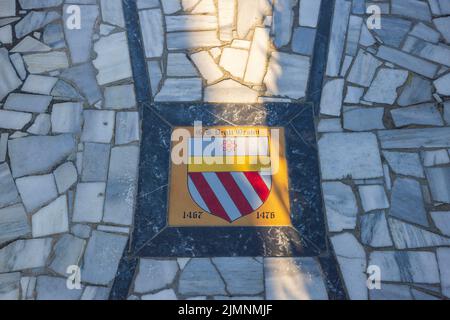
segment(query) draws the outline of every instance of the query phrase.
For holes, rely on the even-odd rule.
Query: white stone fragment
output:
[[[166,36],[167,40],[167,44],[168,50],[176,50],[193,49],[203,47],[216,47],[222,44],[220,40],[218,39],[216,31],[190,31],[188,32],[178,32],[168,33]]]
[[[203,77],[205,78],[208,84],[214,83],[218,80],[223,77],[223,73],[217,65],[214,60],[211,56],[207,51],[202,51],[192,54],[191,58]]]
[[[219,32],[219,36],[220,40],[225,41],[231,41],[233,38],[233,33],[234,21],[236,6],[236,2],[227,0],[218,0],[218,8]]]
[[[217,30],[218,26],[217,18],[216,16],[200,15],[177,15],[173,16],[165,16],[166,26],[166,32],[187,31],[196,31],[213,30]]]
[[[168,77],[194,77],[199,75],[192,63],[187,57],[185,53],[169,53],[167,60],[167,68],[166,72]]]
[[[160,9],[154,9],[150,10],[144,10],[139,12],[139,16],[143,38],[146,58],[150,58],[161,57],[163,51],[164,43],[164,35],[162,15]]]
[[[239,78],[243,78],[249,54],[248,50],[243,50],[232,48],[224,48],[221,57],[219,65],[225,69],[225,70],[229,72],[234,76]]]
[[[202,82],[200,78],[186,78],[182,79],[172,78],[167,78],[158,94],[156,95],[155,100],[160,102],[165,101],[200,101],[202,97]]]
[[[255,28],[255,32],[253,38],[250,50],[249,57],[244,79],[245,82],[256,84],[261,84],[264,78],[266,72],[267,60],[267,53],[268,55],[270,37],[269,34],[270,32],[268,28]]]
[[[153,292],[164,288],[171,285],[175,278],[177,274],[178,270],[178,265],[176,260],[162,260],[144,259],[140,259],[139,266],[139,271],[136,277],[134,284],[134,292],[138,293],[142,293]]]
[[[69,229],[67,199],[65,194],[51,203],[47,206],[41,209],[32,216],[32,231],[33,237],[39,237],[67,232]]]
[[[209,86],[205,88],[204,102],[225,103],[255,103],[258,98],[258,92],[255,91],[233,80],[229,79],[230,80],[224,80],[216,84]]]
[[[322,184],[328,227],[330,232],[340,232],[347,229],[354,229],[356,225],[357,214],[358,210],[356,199],[351,187],[340,182],[328,182]]]

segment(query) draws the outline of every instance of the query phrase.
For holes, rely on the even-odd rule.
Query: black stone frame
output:
[[[314,50],[305,102],[293,104],[272,103],[263,105],[247,104],[236,105],[192,103],[152,103],[148,74],[143,51],[136,0],[123,0],[124,11],[137,100],[142,123],[141,153],[138,191],[133,233],[120,263],[109,299],[126,299],[140,257],[160,257],[264,256],[285,257],[314,256],[318,257],[325,275],[329,299],[345,299],[346,295],[340,279],[335,258],[326,235],[314,119],[318,114],[326,63],[334,0],[322,0]],[[285,128],[286,147],[290,184],[291,218],[294,227],[197,227],[167,227],[170,148],[170,133],[174,126],[192,126],[194,121],[202,121],[203,126],[236,125],[260,125]],[[271,239],[277,241],[281,239],[289,239],[284,246],[275,245]]]

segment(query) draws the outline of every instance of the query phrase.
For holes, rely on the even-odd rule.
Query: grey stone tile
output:
[[[274,44],[278,49],[286,45],[290,42],[294,17],[293,7],[297,4],[298,0],[277,0],[273,5],[273,18],[272,31],[274,38]]]
[[[414,300],[409,286],[403,285],[389,284],[383,283],[379,289],[370,290],[370,300]]]
[[[414,54],[423,58],[446,66],[450,66],[450,48],[442,44],[438,45],[432,44],[426,41],[412,37],[408,37],[402,49],[403,51],[408,52]]]
[[[359,186],[358,189],[363,209],[366,212],[372,211],[374,210],[385,209],[389,208],[389,201],[386,195],[385,188],[381,185],[365,185],[363,186]]]
[[[3,245],[5,243],[27,235],[32,231],[29,225],[27,216],[22,204],[17,204],[1,209],[0,210],[0,245]]]
[[[20,273],[8,273],[4,274],[0,274],[0,300],[19,300],[20,294]],[[0,6],[1,8],[1,4],[0,2]]]
[[[0,84],[0,101],[5,97],[11,92],[18,88],[22,83],[22,82],[17,75],[13,66],[8,56],[8,51],[4,48],[0,48],[0,77],[3,79]]]
[[[102,15],[102,19],[104,22],[124,28],[125,26],[125,22],[123,12],[122,1],[120,0],[100,0]]]
[[[384,211],[380,211],[376,212],[363,215],[360,220],[361,238],[362,243],[371,247],[389,247],[393,245],[389,231],[387,222]]]
[[[64,32],[63,27],[61,23],[51,23],[53,24],[49,24],[44,28],[43,37],[43,42],[47,44],[49,46],[55,49],[58,49],[63,48],[66,46],[64,36]]]
[[[64,193],[76,183],[78,176],[78,174],[76,168],[72,162],[66,162],[54,170],[56,171],[53,172],[58,190],[60,194]]]
[[[349,25],[347,35],[346,54],[351,56],[355,56],[358,50],[358,46],[362,27],[363,21],[362,17],[351,15],[349,21]]]
[[[431,14],[430,9],[427,3],[423,1],[413,0],[392,0],[391,9],[391,14],[398,14],[410,18],[426,21],[431,21]]]
[[[175,50],[179,50],[192,49],[202,47],[216,47],[222,44],[217,35],[217,31],[196,31],[194,32],[178,32],[170,33],[166,34],[166,38],[168,50],[172,51]]]
[[[23,58],[29,72],[39,74],[67,68],[69,67],[69,63],[68,58],[65,52],[61,51],[54,51],[46,53],[40,53],[24,55]]]
[[[105,88],[105,103],[104,101],[105,108],[112,109],[125,109],[134,108],[136,105],[136,99],[134,89],[134,85],[130,84],[126,85],[121,85],[109,87]]]
[[[102,99],[102,95],[99,87],[96,80],[95,75],[96,72],[94,68],[91,63],[87,63],[79,65],[64,70],[61,74],[61,78],[69,81],[75,84],[79,89],[81,94],[87,99],[88,103],[92,105]],[[62,92],[66,93],[67,89]]]
[[[197,101],[201,100],[202,96],[202,80],[199,78],[186,78],[182,79],[174,78],[169,78],[165,80],[160,92],[155,96],[155,101],[161,102],[166,101],[176,102],[177,101]]]
[[[8,17],[15,16],[16,14],[16,1],[14,0],[2,0],[0,4],[0,17]]]
[[[412,125],[421,125],[440,126],[444,125],[441,115],[437,108],[437,106],[432,103],[428,103],[415,106],[395,109],[390,111],[394,122],[397,127]]]
[[[52,243],[52,238],[42,238],[40,239],[18,240],[0,249],[0,272],[3,273],[14,271],[18,271],[27,269],[44,267],[50,254]]]
[[[109,298],[110,289],[105,287],[89,286],[87,286],[84,290],[80,300],[108,300]]]
[[[377,68],[383,63],[375,58],[371,53],[360,50],[358,54],[350,71],[349,75],[347,79],[349,82],[357,84],[368,88],[370,84],[375,75]]]
[[[18,203],[20,200],[10,169],[7,163],[2,163],[0,166],[0,208],[2,208],[14,204]]]
[[[449,36],[450,30],[450,18],[448,17],[443,17],[441,18],[433,19],[433,22],[436,27],[442,35],[446,40],[447,43],[450,43],[450,34]],[[450,7],[447,3],[446,5],[449,7],[447,8],[448,12],[447,14],[450,14]]]
[[[19,76],[21,80],[24,80],[26,77],[27,73],[25,69],[25,65],[21,55],[19,53],[15,53],[10,55],[10,59]]]
[[[37,279],[37,283],[36,290],[37,294],[36,299],[39,300],[78,300],[82,293],[82,289],[76,289],[72,290],[68,289],[66,284],[67,278],[61,278],[45,276],[39,276]]]
[[[442,212],[434,211],[435,212],[430,212],[430,214],[434,223],[439,230],[443,235],[450,236],[450,211],[446,212]]]
[[[131,143],[129,142],[139,141],[140,128],[139,117],[138,112],[118,112],[116,116],[115,144],[117,145]]]
[[[397,174],[416,177],[421,178],[425,177],[423,168],[422,167],[418,153],[409,153],[399,152],[383,151],[383,155],[386,160],[393,171]]]
[[[82,258],[86,242],[85,240],[75,237],[69,234],[64,234],[56,243],[54,247],[54,252],[51,259],[49,263],[49,267],[55,272],[63,276],[67,276],[67,267],[74,265],[80,266],[80,262]]]
[[[436,87],[437,93],[442,95],[446,96],[450,95],[450,73],[447,74],[434,81],[434,86]]]
[[[384,281],[394,282],[413,283],[436,284],[440,282],[439,277],[439,272],[435,254],[431,252],[415,251],[375,251],[370,254],[369,265],[377,265],[381,270],[381,280]]]
[[[321,162],[322,174],[323,180],[334,180],[343,179],[350,176],[354,179],[366,179],[382,177],[383,171],[376,137],[371,133],[330,133],[324,135],[319,141],[319,151]]]
[[[35,9],[48,8],[55,7],[61,5],[63,1],[61,0],[19,0],[20,6],[23,9]]]
[[[406,36],[410,29],[412,24],[409,20],[403,19],[397,17],[389,16],[384,16],[382,20],[382,27],[379,29],[375,29],[373,30],[380,38],[385,44],[395,47],[399,47],[402,42]]]
[[[404,84],[408,76],[408,72],[403,70],[397,70],[385,68],[381,68],[370,87],[364,97],[364,100],[371,102],[393,105],[397,98],[397,89]]]
[[[384,114],[384,108],[378,108],[356,107],[344,107],[343,111],[344,121],[344,128],[348,130],[357,131],[368,131],[376,129],[383,129],[385,128],[383,120]]]
[[[225,285],[217,271],[209,259],[205,258],[195,258],[197,259],[192,259],[182,272],[180,276],[179,283],[178,292],[185,296],[212,295],[226,295]]]
[[[19,177],[27,175],[49,172],[52,168],[60,163],[69,155],[76,150],[76,145],[74,137],[70,135],[60,135],[56,136],[39,136],[19,138],[10,140],[8,145],[9,151],[9,156],[11,160],[11,166],[14,177]]]
[[[378,136],[383,149],[403,149],[418,148],[422,147],[427,148],[446,148],[450,147],[450,128],[427,128],[425,129],[413,129],[391,130],[379,131]]]
[[[86,142],[111,143],[112,138],[114,129],[115,119],[115,111],[91,110],[86,110],[83,112],[84,120],[84,124],[83,131],[81,137],[81,141]]]
[[[402,92],[399,97],[397,103],[401,106],[407,106],[430,101],[432,100],[432,85],[430,81],[414,75],[411,80],[406,83]]]
[[[432,247],[445,246],[450,246],[450,238],[447,238],[428,231],[415,226],[411,224],[405,223],[399,220],[390,218],[389,223],[393,241],[397,249],[412,249]]]
[[[178,272],[178,265],[176,260],[164,260],[144,259],[140,259],[139,266],[139,270],[134,283],[134,292],[139,293],[143,293],[154,292],[171,286]]]
[[[110,144],[85,143],[83,155],[83,166],[81,177],[82,181],[87,182],[97,182],[106,181],[108,171],[110,152]]]
[[[303,27],[299,27],[294,29],[292,41],[292,50],[293,52],[305,55],[312,55],[314,47],[316,36],[316,29],[309,28]]]
[[[103,212],[105,197],[105,192],[106,184],[102,182],[95,183],[79,183],[77,186],[74,209],[73,220],[75,222],[80,222],[99,223],[103,216]]]
[[[48,175],[34,176],[29,176],[17,179],[16,180],[16,185],[21,196],[24,205],[27,211],[31,212],[37,209],[53,200],[57,198],[58,194],[54,178],[52,174],[46,174]]]
[[[48,135],[50,131],[51,127],[51,118],[49,114],[40,114],[38,115],[37,115],[33,124],[28,128],[27,132],[36,135]]]
[[[91,233],[91,227],[88,225],[80,224],[76,224],[72,226],[71,231],[75,236],[80,238],[87,239],[90,237]]]
[[[320,109],[321,114],[333,116],[340,116],[342,107],[342,100],[344,87],[344,83],[345,83],[344,79],[336,79],[328,81],[323,88],[321,100]]]
[[[165,289],[153,294],[143,295],[141,298],[141,300],[177,300],[177,297],[175,291],[172,289]]]
[[[68,215],[67,198],[65,194],[38,211],[32,216],[32,231],[33,237],[39,237],[56,234],[67,232],[69,229]]]
[[[24,128],[31,120],[32,118],[32,114],[28,113],[12,111],[2,110],[0,110],[0,128],[3,129],[7,129],[20,130]]]
[[[321,1],[322,0],[300,0],[299,9],[299,25],[302,26],[310,27],[314,28],[317,27],[318,20],[320,11]]]
[[[94,284],[103,285],[108,285],[114,278],[127,241],[127,237],[98,231],[93,231],[92,235],[88,243],[84,257],[84,262],[82,270],[82,281]]]
[[[442,166],[438,168],[426,168],[426,174],[429,184],[433,200],[437,202],[450,203],[450,167],[443,168]]]
[[[367,265],[366,258],[366,253],[361,245],[351,233],[344,233],[331,237],[331,242],[333,246],[344,282],[350,299],[355,300],[368,300],[368,292],[366,284],[367,279],[366,272]]]
[[[52,132],[59,133],[72,133],[76,134],[81,132],[82,119],[82,115],[83,107],[81,103],[73,103],[69,102],[65,103],[54,104],[52,108],[51,118],[52,124]]]
[[[4,162],[6,160],[7,150],[8,140],[9,134],[7,133],[1,133],[0,136],[0,163]]]
[[[5,102],[4,108],[8,110],[12,110],[28,112],[32,112],[39,113],[46,112],[49,105],[52,100],[52,97],[47,95],[40,95],[28,94],[14,93],[10,94]]]
[[[450,249],[448,248],[438,248],[436,252],[439,266],[441,282],[442,294],[447,297],[450,297],[450,271],[448,267],[448,266],[450,262]]]
[[[339,232],[348,229],[355,229],[356,223],[358,209],[355,196],[350,186],[344,184],[340,182],[328,182],[322,184],[323,193],[326,211],[329,232]]]
[[[424,206],[424,201],[420,185],[416,180],[405,178],[396,178],[392,191],[391,202],[390,216],[402,219],[406,221],[425,226],[429,226]]]
[[[265,285],[266,289],[266,299],[271,300],[328,300],[328,296],[323,275],[319,263],[312,258],[266,258],[264,261]]]
[[[438,43],[440,36],[439,32],[438,32],[434,29],[421,22],[419,22],[419,23],[415,25],[409,34],[416,37],[427,41],[433,43]]]
[[[192,64],[184,53],[169,53],[167,60],[167,68],[166,72],[168,77],[181,77],[179,76],[193,77],[198,76],[198,73]]]
[[[163,21],[162,14],[160,9],[152,9],[150,10],[144,10],[139,12],[139,18],[144,41],[145,55],[148,58],[152,58],[161,57],[163,52],[164,44],[164,36]]]
[[[103,221],[106,222],[123,225],[131,225],[133,219],[136,188],[138,170],[139,150],[137,146],[114,147],[111,152],[111,160],[108,177],[108,181],[106,189],[105,212]]]
[[[226,284],[227,292],[232,295],[250,295],[259,294],[264,292],[264,285],[263,264],[251,258],[239,257],[241,258],[213,258],[212,260],[224,280]],[[239,272],[243,270],[247,272]]]
[[[54,11],[30,11],[26,16],[15,25],[15,33],[17,38],[21,38],[26,35],[36,30],[40,29],[46,25],[60,18],[60,14]]]
[[[450,14],[450,3],[444,0],[430,0],[428,1],[432,12],[435,15],[441,15]]]

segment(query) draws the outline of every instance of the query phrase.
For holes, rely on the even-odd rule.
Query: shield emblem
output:
[[[234,137],[198,138],[191,138],[189,143],[188,182],[188,187],[192,200],[204,211],[231,223],[258,210],[268,199],[271,191],[272,182],[269,141],[269,137],[251,136]]]

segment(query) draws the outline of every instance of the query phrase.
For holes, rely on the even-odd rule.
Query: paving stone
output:
[[[87,286],[84,290],[80,300],[108,300],[110,291],[109,288],[92,286]]]
[[[71,231],[75,236],[80,238],[87,239],[90,237],[91,233],[91,227],[87,225],[79,224],[74,224],[76,225],[72,225]]]
[[[41,209],[32,216],[32,231],[33,237],[40,237],[55,234],[67,232],[69,230],[68,221],[68,216],[67,199],[66,195],[63,195],[45,207]]]
[[[91,63],[86,63],[64,70],[61,74],[61,78],[69,81],[75,84],[80,91],[83,96],[87,99],[88,103],[92,105],[102,99],[102,95],[99,87],[96,80],[95,74],[96,72],[94,68]],[[74,94],[69,91],[71,96]],[[62,92],[66,93],[67,89]]]
[[[322,184],[323,193],[327,216],[328,228],[330,232],[339,232],[348,229],[354,229],[356,225],[356,220],[358,209],[355,196],[350,186],[344,184],[340,182],[328,182]]]
[[[381,185],[367,185],[363,186],[359,186],[358,189],[364,211],[367,212],[380,209],[385,209],[389,208],[389,201],[386,195],[384,187]]]
[[[312,55],[314,48],[316,36],[316,30],[314,29],[303,27],[299,27],[294,29],[292,41],[292,51],[304,55]]]
[[[161,62],[152,60],[147,62],[148,70],[150,81],[151,88],[153,97],[158,93],[160,84],[162,79],[162,73],[160,63]]]
[[[377,59],[371,54],[367,52],[360,50],[358,53],[347,79],[349,82],[357,84],[365,87],[369,87],[371,82],[375,75],[377,68],[381,65],[381,61]]]
[[[37,9],[55,7],[61,5],[63,1],[61,0],[19,0],[20,6],[23,9]]]
[[[97,54],[97,58],[92,62],[98,71],[97,78],[98,85],[102,85],[129,78],[132,76],[130,59],[128,50],[127,37],[125,32],[121,32],[119,33],[115,33],[102,38],[94,44],[94,50]]]
[[[430,212],[430,214],[434,223],[439,230],[443,235],[450,236],[450,212],[445,212],[433,211],[435,212]]]
[[[321,161],[322,177],[325,180],[332,180],[343,179],[346,177],[351,177],[354,179],[366,179],[382,177],[383,173],[376,137],[371,133],[331,133],[323,135],[319,142],[319,152]]]
[[[377,57],[383,60],[385,60],[404,68],[424,76],[428,78],[434,78],[438,70],[438,66],[432,63],[399,50],[382,45],[379,49],[377,53]]]
[[[384,211],[379,211],[377,212],[371,213],[363,215],[360,220],[361,238],[361,242],[365,245],[372,247],[391,247],[393,244],[389,231],[387,222]]]
[[[0,163],[4,162],[6,159],[7,149],[9,133],[1,133],[0,136]]]
[[[167,46],[169,50],[176,50],[193,49],[203,47],[216,47],[221,45],[221,41],[218,39],[216,31],[196,31],[192,32],[178,32],[170,33],[166,34]]]
[[[192,60],[201,74],[208,84],[214,83],[224,75],[220,69],[217,65],[214,60],[211,56],[207,51],[200,51],[200,52],[192,54],[191,57]]]
[[[176,294],[173,289],[167,289],[163,290],[154,294],[143,295],[141,298],[141,300],[177,300],[177,298]]]
[[[384,44],[395,47],[399,47],[410,30],[412,23],[408,20],[396,17],[390,16],[384,16],[382,23],[382,28],[373,30],[382,41]]]
[[[427,148],[446,148],[450,147],[450,128],[429,128],[425,129],[413,129],[391,130],[379,131],[378,134],[382,148],[385,149],[397,149],[395,148],[403,149],[418,148],[422,147]]]
[[[433,43],[437,43],[439,42],[440,34],[434,29],[421,22],[419,22],[419,23],[415,25],[409,34],[416,37],[427,41]]]
[[[49,266],[53,271],[63,276],[67,276],[67,269],[69,266],[76,265],[80,266],[80,262],[85,248],[86,241],[73,236],[69,234],[64,234],[56,243],[54,247],[54,253],[51,259]]]
[[[170,101],[174,102],[181,101],[197,101],[201,100],[202,94],[202,80],[199,78],[187,78],[183,79],[171,78],[167,78],[164,83],[159,93],[155,97],[155,101],[159,102],[166,101]]]
[[[11,25],[6,25],[8,26],[0,27],[0,43],[5,44],[12,44],[13,39],[12,38],[12,29]]]
[[[69,188],[73,186],[77,180],[78,175],[75,167],[72,162],[66,162],[55,169],[54,174],[55,179],[58,190],[60,194],[65,193]]]
[[[222,54],[220,58],[220,66],[230,73],[233,77],[243,78],[246,69],[249,53],[247,50],[242,50],[234,48],[224,48]]]
[[[450,249],[448,248],[439,248],[436,250],[439,267],[441,283],[442,293],[444,295],[447,297],[450,297],[450,271],[448,267],[448,266],[450,262]]]
[[[7,242],[20,238],[20,237],[28,235],[31,231],[26,213],[22,205],[23,204],[18,204],[1,209],[0,210],[0,246]]]
[[[29,75],[26,80],[21,89],[21,91],[31,93],[38,94],[49,95],[51,91],[56,83],[58,79],[59,78],[45,76],[35,75]]]
[[[40,53],[24,55],[23,58],[29,72],[38,74],[53,71],[55,70],[68,68],[69,66],[68,58],[65,52],[55,51],[54,52],[44,53]]]
[[[413,288],[411,290],[412,295],[415,300],[425,301],[432,300],[441,300],[441,299],[435,296]]]
[[[200,1],[196,7],[192,10],[192,14],[215,14],[216,10],[215,4],[213,0],[200,0]]]
[[[20,285],[22,294],[21,295],[21,299],[24,300],[33,300],[34,298],[34,292],[36,285],[36,277],[21,277],[20,280]]]
[[[100,0],[102,15],[102,19],[104,22],[124,28],[125,26],[125,22],[123,13],[122,2],[121,0]]]
[[[397,102],[401,106],[407,106],[425,102],[432,100],[432,86],[430,81],[414,75],[411,80],[406,82],[405,86]]]
[[[90,143],[86,143],[84,148],[83,157],[83,166],[81,177],[82,181],[87,182],[95,182],[106,181],[108,170],[109,159],[110,153],[110,145],[106,144]]]
[[[425,2],[416,0],[392,0],[391,9],[391,14],[398,14],[410,18],[426,21],[431,21],[431,14],[429,6]]]
[[[334,12],[329,45],[327,66],[326,73],[327,76],[334,77],[338,76],[340,71],[342,56],[344,51],[345,41],[346,32],[351,8],[351,4],[349,1],[341,0],[337,0],[335,3]]]
[[[439,283],[439,272],[435,254],[431,252],[413,251],[375,251],[370,254],[369,265],[376,265],[382,270],[381,275],[381,280],[392,282],[415,283],[434,284]]]
[[[139,123],[139,116],[138,112],[118,112],[116,116],[115,144],[117,145],[131,143],[129,142],[139,141],[140,128]]]
[[[109,87],[105,88],[105,99],[104,104],[105,108],[110,109],[123,109],[134,108],[136,105],[136,99],[134,91],[134,87],[131,83],[130,85],[121,85]]]
[[[334,79],[336,80],[331,80],[325,84],[323,88],[320,109],[321,114],[333,116],[340,116],[342,107],[342,101],[344,85],[344,79]]]
[[[320,10],[321,4],[321,0],[300,0],[299,9],[299,25],[307,27],[316,28],[317,26]]]
[[[437,168],[427,168],[425,169],[431,192],[433,200],[437,202],[450,203],[450,167],[439,167]]]
[[[137,0],[137,7],[139,10],[142,9],[156,8],[160,6],[160,4],[159,0]],[[196,1],[198,0],[194,0]]]
[[[17,38],[19,39],[30,33],[34,31],[42,28],[48,24],[60,18],[60,14],[54,11],[31,11],[15,25],[15,33]]]
[[[450,5],[447,1],[443,0],[430,0],[428,1],[432,12],[435,15],[441,15],[450,14]]]
[[[74,209],[73,218],[73,222],[84,222],[97,223],[101,221],[103,216],[103,212],[105,197],[105,192],[106,184],[101,182],[96,183],[79,183],[77,186]]]
[[[23,60],[21,54],[17,53],[15,53],[10,55],[10,60],[12,63],[15,69],[21,80],[25,79],[27,75],[27,73],[25,69],[25,65]],[[0,60],[1,58],[2,52],[5,52],[2,50],[0,50]],[[4,79],[7,79],[6,75],[2,75]],[[14,74],[10,73],[9,74],[10,76],[14,76]],[[5,66],[4,64],[3,67]]]
[[[63,27],[61,23],[51,23],[53,24],[49,24],[44,28],[43,37],[43,42],[47,44],[49,46],[54,49],[58,49],[63,48],[66,46],[64,36],[64,31]]]
[[[139,11],[139,16],[143,38],[144,42],[145,54],[147,58],[152,58],[161,57],[163,52],[164,44],[164,36],[163,21],[162,14],[160,9],[154,9],[150,10]]]
[[[15,16],[16,14],[16,4],[15,0],[4,0],[0,1],[0,17],[6,17]]]
[[[191,62],[184,53],[169,53],[167,60],[167,68],[166,73],[168,77],[186,77],[199,76],[197,71]]]
[[[52,168],[57,165],[76,149],[76,144],[74,138],[70,135],[60,135],[56,136],[37,136],[20,138],[14,139],[9,141],[9,154],[11,161],[11,166],[14,178],[23,176],[48,172]]]
[[[442,150],[424,151],[421,153],[423,162],[425,167],[429,167],[441,165],[450,163],[450,159],[449,154],[446,149],[440,149]]]
[[[20,178],[16,180],[16,184],[22,199],[24,205],[27,211],[31,212],[37,209],[53,200],[57,198],[58,194],[54,178],[52,174],[37,176],[31,176]],[[37,189],[40,192],[36,192]]]
[[[359,42],[362,46],[369,47],[373,45],[377,42],[374,37],[370,32],[367,27],[367,25],[363,23],[362,25],[360,37]],[[365,8],[364,11],[365,13]]]
[[[46,114],[40,114],[38,115],[37,115],[33,124],[33,125],[28,128],[27,132],[36,135],[48,135],[50,131],[51,127],[51,124],[50,115]]]
[[[52,243],[52,238],[43,238],[41,239],[18,240],[9,244],[1,249],[0,250],[0,272],[3,273],[28,269],[44,267],[50,254]]]
[[[431,247],[446,246],[450,246],[450,239],[428,231],[415,226],[411,224],[405,223],[399,220],[390,218],[389,223],[392,236],[396,249],[413,249]]]
[[[89,110],[85,110],[83,114],[84,118],[84,125],[81,140],[87,142],[110,143],[112,138],[114,129],[115,121],[115,112],[111,111]]]
[[[446,66],[450,66],[450,47],[443,45],[444,44],[438,45],[432,44],[426,41],[412,37],[408,37],[402,49],[403,51],[408,52],[414,54],[423,58]]]
[[[409,286],[403,285],[389,284],[383,283],[380,289],[370,290],[370,300],[414,300]]]
[[[16,188],[10,169],[7,163],[2,163],[0,166],[0,208],[2,208],[16,203],[20,201],[19,195]]]
[[[135,146],[116,147],[111,149],[111,160],[109,170],[106,192],[104,215],[103,221],[121,225],[131,225],[133,220],[135,194],[137,190],[136,184],[137,180],[139,157],[139,147]]]
[[[0,128],[5,129],[21,130],[26,125],[30,122],[32,118],[32,114],[28,113],[11,111],[1,110],[0,111]]]
[[[386,160],[393,171],[397,174],[416,177],[421,178],[425,177],[423,169],[420,160],[419,155],[416,153],[392,152],[388,151],[383,151],[383,155]]]
[[[27,36],[17,44],[11,49],[11,52],[19,53],[40,52],[47,52],[51,51],[51,47],[50,47],[38,40],[30,36]]]
[[[220,273],[226,284],[227,290],[231,295],[252,295],[264,292],[264,287],[263,264],[251,258],[213,258],[212,261]],[[243,270],[247,272],[239,272]]]
[[[357,131],[368,131],[376,129],[384,129],[383,116],[384,118],[384,108],[378,108],[356,107],[343,107],[344,123],[344,128],[348,130]]]
[[[265,285],[266,289],[266,299],[271,300],[328,300],[328,296],[320,266],[318,262],[312,258],[266,258],[264,261]]]
[[[199,15],[176,15],[174,16],[165,16],[166,26],[166,32],[187,31],[217,30],[218,26],[217,16]]]
[[[351,15],[349,21],[349,25],[347,35],[346,54],[351,56],[355,56],[358,50],[358,46],[362,27],[363,21],[362,17]]]
[[[90,239],[88,243],[84,257],[84,264],[82,270],[82,281],[85,282],[101,285],[108,285],[114,278],[127,241],[127,236],[118,235],[97,231],[93,231]]]
[[[355,300],[367,300],[368,296],[368,292],[366,284],[367,279],[366,272],[367,265],[366,260],[366,253],[361,245],[351,233],[343,233],[332,237],[331,240],[344,282],[350,299]]]
[[[258,96],[258,92],[253,90],[248,87],[243,85],[236,81],[230,79],[228,80],[224,80],[216,84],[209,86],[205,88],[204,99],[205,102],[222,103],[253,103],[257,102]]]
[[[386,104],[393,104],[397,98],[397,89],[404,84],[408,76],[408,72],[403,70],[395,70],[386,68],[382,68],[378,73],[366,94],[365,93],[364,100],[372,102]]]
[[[442,95],[446,96],[450,95],[450,73],[448,74],[447,74],[434,81],[434,86],[436,87],[437,93]]]
[[[304,97],[305,95],[308,79],[310,67],[310,59],[304,56],[290,54],[279,52],[272,52],[267,73],[264,79],[264,83],[267,88],[267,94],[271,95],[288,97],[294,99],[299,99]]]
[[[423,197],[420,185],[416,180],[405,178],[397,178],[394,183],[393,189],[392,190],[390,216],[395,217],[410,222],[424,226],[428,226],[428,222],[425,211]]]
[[[267,55],[269,51],[270,32],[268,28],[255,28],[254,34],[249,53],[249,57],[245,74],[244,81],[255,84],[261,84],[263,80],[266,73],[266,69],[268,61],[267,59]]]
[[[65,38],[68,45],[72,63],[75,64],[87,62],[90,58],[92,46],[92,36],[94,31],[94,27],[99,15],[99,9],[97,5],[78,5],[80,12],[80,23],[83,28],[77,29],[69,28],[67,23],[64,24],[64,28]],[[68,21],[72,13],[67,11],[71,4],[67,4],[63,6],[63,21]],[[118,2],[115,0],[109,2],[113,3]],[[105,15],[104,10],[101,14]]]
[[[273,17],[272,32],[274,36],[274,44],[278,49],[286,45],[290,42],[294,17],[293,7],[299,2],[296,0],[279,0],[274,3],[273,12]]]
[[[433,19],[433,22],[436,27],[445,39],[447,43],[450,43],[450,34],[449,36],[450,30],[450,18],[448,17],[443,17],[441,18]],[[450,5],[448,9],[447,7],[448,12],[450,12]],[[449,5],[447,4],[446,4],[447,6]],[[449,14],[450,14],[450,13],[446,13]]]
[[[66,103],[54,104],[52,108],[51,118],[52,126],[52,132],[57,133],[72,133],[77,134],[81,132],[82,120],[83,105],[80,103],[73,103],[70,102]]]
[[[341,132],[343,131],[340,119],[336,119],[321,119],[318,125],[318,129],[317,127],[318,132]]]
[[[237,0],[237,13],[236,24],[237,36],[241,39],[245,39],[248,35],[251,29],[257,25],[261,25],[263,22],[264,16],[272,14],[272,10],[271,5],[268,0]],[[284,6],[286,4],[281,2],[280,6]],[[220,9],[219,12],[220,15]]]
[[[171,14],[175,13],[180,10],[181,10],[181,5],[180,0],[167,0],[163,2],[162,3],[163,10],[165,14]]]
[[[115,233],[129,234],[130,232],[130,228],[126,227],[121,227],[105,225],[99,225],[97,228],[97,230],[106,232]]]
[[[40,113],[46,111],[53,97],[46,95],[23,94],[19,93],[11,93],[5,102],[4,108],[8,110],[22,111],[27,112],[35,112]]]
[[[391,110],[391,114],[394,122],[397,127],[412,125],[421,125],[440,126],[444,125],[441,115],[437,108],[435,104],[431,103],[408,107],[400,108]]]
[[[8,273],[4,274],[0,274],[0,300],[19,300],[20,294],[20,273]]]
[[[134,284],[134,292],[139,293],[143,293],[152,292],[163,289],[169,286],[171,286],[178,272],[178,263],[174,260],[164,260],[144,259],[140,259],[139,266],[139,271],[136,277]]]
[[[61,278],[46,276],[39,276],[37,279],[37,283],[36,290],[37,294],[36,299],[39,300],[78,300],[82,294],[82,290],[77,289],[71,290],[66,286],[67,278]]]
[[[225,286],[219,274],[209,259],[205,258],[192,259],[182,272],[180,276],[178,291],[181,295],[187,296],[208,295],[226,295]]]
[[[218,14],[219,32],[219,36],[220,40],[225,41],[231,41],[233,38],[233,27],[235,17],[236,7],[236,1],[218,0]]]

